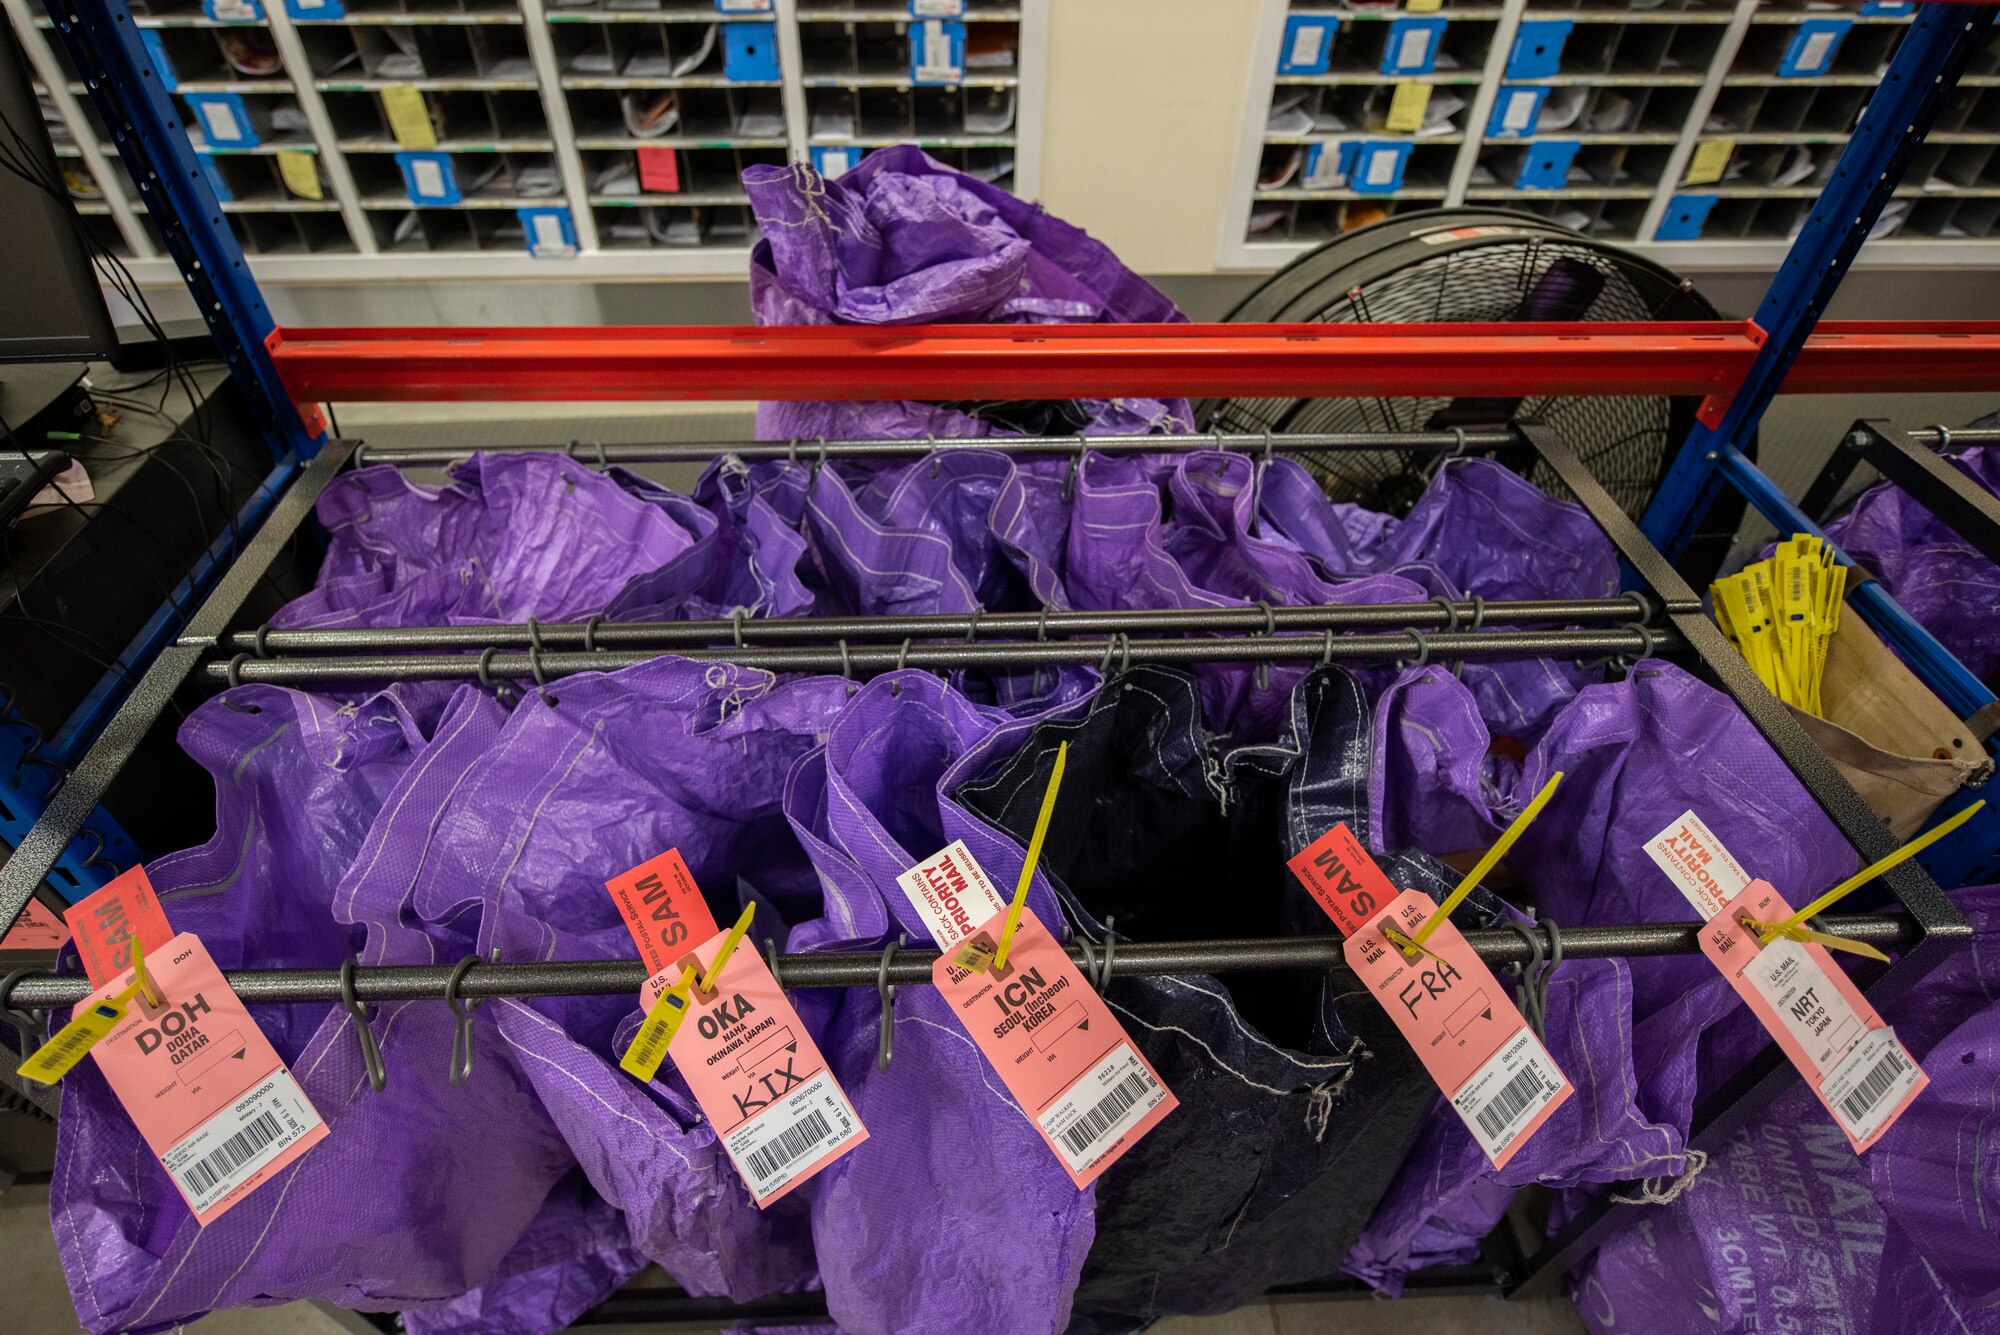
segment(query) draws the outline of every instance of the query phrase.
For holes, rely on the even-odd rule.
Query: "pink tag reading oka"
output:
[[[797,1014],[755,948],[738,948],[731,954],[710,992],[700,990],[700,963],[689,1007],[667,1051],[687,1083],[760,1209],[781,1198],[867,1139],[866,1129]],[[648,982],[646,990],[653,997],[677,983],[682,965],[677,962]],[[699,962],[713,959],[726,933],[716,933],[694,954]]]
[[[1764,946],[1747,922],[1774,923],[1786,920],[1794,910],[1770,884],[1759,879],[1733,898],[1702,930],[1702,948],[1776,1040],[1839,1125],[1857,1154],[1875,1144],[1928,1083],[1928,1078],[1862,994],[1821,945],[1781,937]]]
[[[90,1051],[109,1085],[175,1183],[201,1226],[208,1225],[327,1136],[327,1127],[196,936],[184,932],[146,955],[150,972],[168,1003],[157,1010],[135,995],[122,1022]],[[73,1015],[119,994],[135,980],[130,968],[76,1006]]]
[[[934,983],[1079,1188],[1086,1187],[1179,1104],[1034,912],[1024,909],[1003,971],[968,972],[942,956],[934,966]],[[974,937],[997,947],[1007,914],[1004,909],[986,920]]]
[[[1344,944],[1346,961],[1390,1015],[1495,1167],[1503,1167],[1574,1090],[1522,1017],[1508,994],[1449,919],[1440,923],[1413,961],[1386,937],[1385,927],[1409,937],[1438,910],[1434,901],[1419,891],[1406,890]]]

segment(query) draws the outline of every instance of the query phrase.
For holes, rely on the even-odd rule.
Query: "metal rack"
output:
[[[260,276],[268,281],[548,274],[547,259],[567,259],[564,275],[741,274],[758,235],[739,176],[746,165],[810,160],[831,177],[882,143],[916,142],[938,158],[1031,197],[1038,187],[1039,137],[1021,132],[1040,112],[1047,0],[1001,5],[972,0],[963,18],[946,21],[959,66],[920,63],[925,22],[908,8],[766,0],[755,6],[672,0],[646,10],[564,0],[463,0],[455,6],[376,0],[134,0],[144,64],[166,87],[223,215]],[[90,102],[78,67],[31,0],[1,0],[31,57],[40,94],[50,101],[78,208],[144,282],[172,282],[171,248],[148,217],[138,177],[119,163],[115,136]],[[994,68],[996,49],[1014,53],[1006,68]]]
[[[0,927],[11,923],[175,692],[256,679],[401,676],[423,662],[442,674],[514,685],[686,649],[789,669],[1124,661],[1142,656],[1399,660],[1431,653],[1671,653],[1730,695],[1865,862],[1891,850],[1884,826],[1718,632],[1666,554],[1716,485],[1735,484],[1780,522],[1805,519],[1734,451],[1788,371],[1787,390],[2000,386],[2000,327],[1813,326],[1952,78],[1994,17],[1990,8],[1918,16],[1797,253],[1755,324],[1678,326],[1205,327],[981,329],[294,331],[273,329],[227,233],[199,221],[219,216],[158,87],[126,79],[138,40],[121,0],[79,0],[59,31],[93,77],[91,92],[107,121],[126,124],[135,175],[159,164],[163,213],[192,203],[176,254],[246,381],[295,476],[180,638],[160,654],[0,874]],[[1535,389],[1581,393],[1693,393],[1707,398],[1699,431],[1643,529],[1628,518],[1572,450],[1550,429],[1346,439],[1250,437],[1102,442],[1109,448],[1387,448],[1498,453],[1547,466],[1627,562],[1633,597],[1553,603],[1416,604],[1393,608],[1306,608],[841,619],[833,622],[538,625],[358,633],[290,632],[240,624],[244,598],[331,482],[363,455],[355,441],[321,438],[312,403],[321,398],[849,398],[1234,393],[1479,395]],[[1901,910],[1827,925],[1900,952],[1868,989],[1879,1002],[1909,989],[1969,933],[1933,877],[1912,861],[1882,874],[1874,890]],[[1112,974],[1333,966],[1336,942],[1329,938],[1148,943],[1121,947]],[[1412,1289],[1532,1292],[1555,1285],[1612,1222],[1607,1201],[1576,1216],[1531,1259],[1496,1241],[1500,1269],[1432,1275]],[[462,981],[465,996],[631,991],[641,979],[638,962],[476,966]],[[1694,1111],[1690,1146],[1712,1151],[1796,1077],[1771,1048]],[[1564,934],[1571,955],[1690,953],[1697,924],[1579,927]],[[793,985],[877,986],[879,955],[781,957],[779,971]],[[331,998],[337,973],[254,969],[230,976],[248,1000]],[[443,997],[448,969],[380,969],[356,973],[361,999]],[[932,443],[792,442],[756,447],[805,462],[857,452],[909,453]],[[83,994],[76,979],[25,977],[0,1002],[57,1006]],[[672,448],[574,445],[571,455],[587,463],[674,453]],[[1062,457],[1101,442],[1046,438],[980,445]],[[887,968],[890,982],[924,982],[929,955],[914,950]],[[640,1295],[601,1308],[586,1324],[664,1310]],[[1492,631],[1497,617],[1584,625],[1579,631]],[[367,450],[369,463],[438,463],[437,452]],[[1484,958],[1515,959],[1520,941],[1474,934]],[[803,1315],[783,1301],[729,1309],[721,1315]],[[1917,664],[1957,709],[1944,664]],[[1882,594],[1881,625],[1909,619]]]
[[[1267,0],[1240,153],[1243,157],[1220,255],[1223,265],[1272,268],[1364,221],[1440,204],[1488,203],[1536,213],[1606,241],[1633,243],[1667,264],[1776,265],[1833,173],[1862,109],[1921,6],[1859,1],[1821,8],[1753,0],[1683,0],[1651,9],[1528,0],[1451,0],[1432,14],[1341,7],[1314,0]],[[1895,190],[1894,236],[1871,249],[1872,262],[1989,263],[2000,244],[1999,77],[1983,52],[1943,109],[1939,133]],[[1404,87],[1430,89],[1422,128],[1384,124],[1394,94]],[[1424,24],[1436,35],[1404,50],[1394,36]]]

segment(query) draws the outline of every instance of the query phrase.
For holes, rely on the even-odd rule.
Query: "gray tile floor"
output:
[[[1400,1335],[1579,1335],[1584,1330],[1567,1301],[1504,1304],[1482,1298],[1435,1298],[1400,1302],[1287,1303],[1258,1305],[1218,1317],[1167,1320],[1154,1328],[1156,1335]],[[79,1330],[50,1232],[46,1187],[20,1187],[0,1194],[0,1254],[11,1262],[0,1282],[6,1313],[0,1325],[10,1335],[72,1335]],[[339,1312],[307,1303],[218,1313],[183,1328],[190,1335],[367,1335],[368,1328]]]

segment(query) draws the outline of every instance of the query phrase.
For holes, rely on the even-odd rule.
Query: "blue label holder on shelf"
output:
[[[1549,91],[1547,86],[1503,87],[1497,93],[1485,135],[1489,139],[1523,138],[1534,134],[1541,106]]]
[[[1914,14],[1916,7],[1914,0],[1870,0],[1860,6],[1859,12],[1862,16],[1873,17],[1904,17]]]
[[[170,92],[176,91],[178,84],[177,75],[158,29],[140,29],[139,36],[164,88]]]
[[[1519,24],[1505,73],[1507,79],[1533,79],[1552,77],[1560,72],[1563,47],[1574,26],[1573,21],[1567,19],[1526,20]]]
[[[854,167],[862,155],[862,150],[854,145],[833,147],[812,147],[810,151],[813,168],[826,180],[836,179]]]
[[[521,208],[515,211],[524,229],[526,248],[531,256],[538,258],[563,258],[575,255],[578,249],[574,227],[569,210],[565,206]]]
[[[211,146],[227,148],[256,147],[260,140],[242,96],[234,93],[190,93],[185,95],[185,100],[195,116],[204,140]]]
[[[452,161],[448,153],[428,151],[402,151],[394,155],[405,181],[407,195],[412,203],[420,205],[453,205],[461,202],[461,194],[456,182]]]
[[[1778,73],[1781,77],[1811,77],[1827,73],[1844,38],[1853,25],[1850,19],[1808,19],[1799,25],[1780,62]]]
[[[338,19],[346,16],[343,0],[285,0],[285,10],[292,19],[305,21]]]
[[[1655,231],[1654,239],[1660,241],[1692,241],[1701,236],[1707,217],[1720,198],[1712,194],[1681,194],[1673,196]]]
[[[1328,71],[1333,40],[1339,25],[1338,17],[1323,15],[1294,15],[1287,18],[1279,59],[1278,70],[1279,75],[1304,75],[1323,74]]]
[[[1366,141],[1357,145],[1354,160],[1349,173],[1349,188],[1357,193],[1370,194],[1390,194],[1400,189],[1408,160],[1414,146],[1410,141]]]
[[[1443,18],[1418,17],[1401,17],[1392,21],[1380,68],[1381,73],[1393,75],[1423,74],[1432,72],[1448,21]]]
[[[965,71],[966,29],[964,22],[938,19],[929,19],[910,25],[909,32],[910,79],[914,85],[950,85],[962,82]]]
[[[1341,189],[1347,187],[1360,146],[1359,142],[1350,140],[1314,143],[1309,145],[1300,184],[1306,189]]]
[[[1550,190],[1562,188],[1567,182],[1568,172],[1582,144],[1576,140],[1545,140],[1529,145],[1515,182],[1516,188],[1523,190]]]
[[[780,79],[775,23],[740,22],[721,25],[724,45],[724,73],[729,80],[740,82],[774,82]]]

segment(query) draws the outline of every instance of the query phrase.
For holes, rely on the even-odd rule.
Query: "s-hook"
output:
[[[464,1082],[469,1076],[472,1068],[473,1038],[472,1012],[486,1003],[484,997],[467,1003],[459,997],[458,992],[463,979],[473,966],[483,962],[477,955],[466,957],[455,966],[445,985],[444,998],[454,1015],[454,1029],[452,1050],[449,1069],[449,1083],[455,1086]],[[498,947],[493,952],[497,961]]]
[[[907,933],[899,933],[897,939],[885,945],[878,971],[878,992],[881,1004],[877,1061],[878,1072],[887,1072],[893,1055],[895,1017],[894,1013],[895,985],[888,982],[888,971],[895,952],[901,947],[907,945]]]
[[[355,960],[351,958],[343,962],[340,972],[341,1003],[355,1021],[369,1084],[375,1092],[382,1092],[386,1086],[386,1068],[376,1039],[368,1022],[372,1009],[359,1001],[355,993]]]

